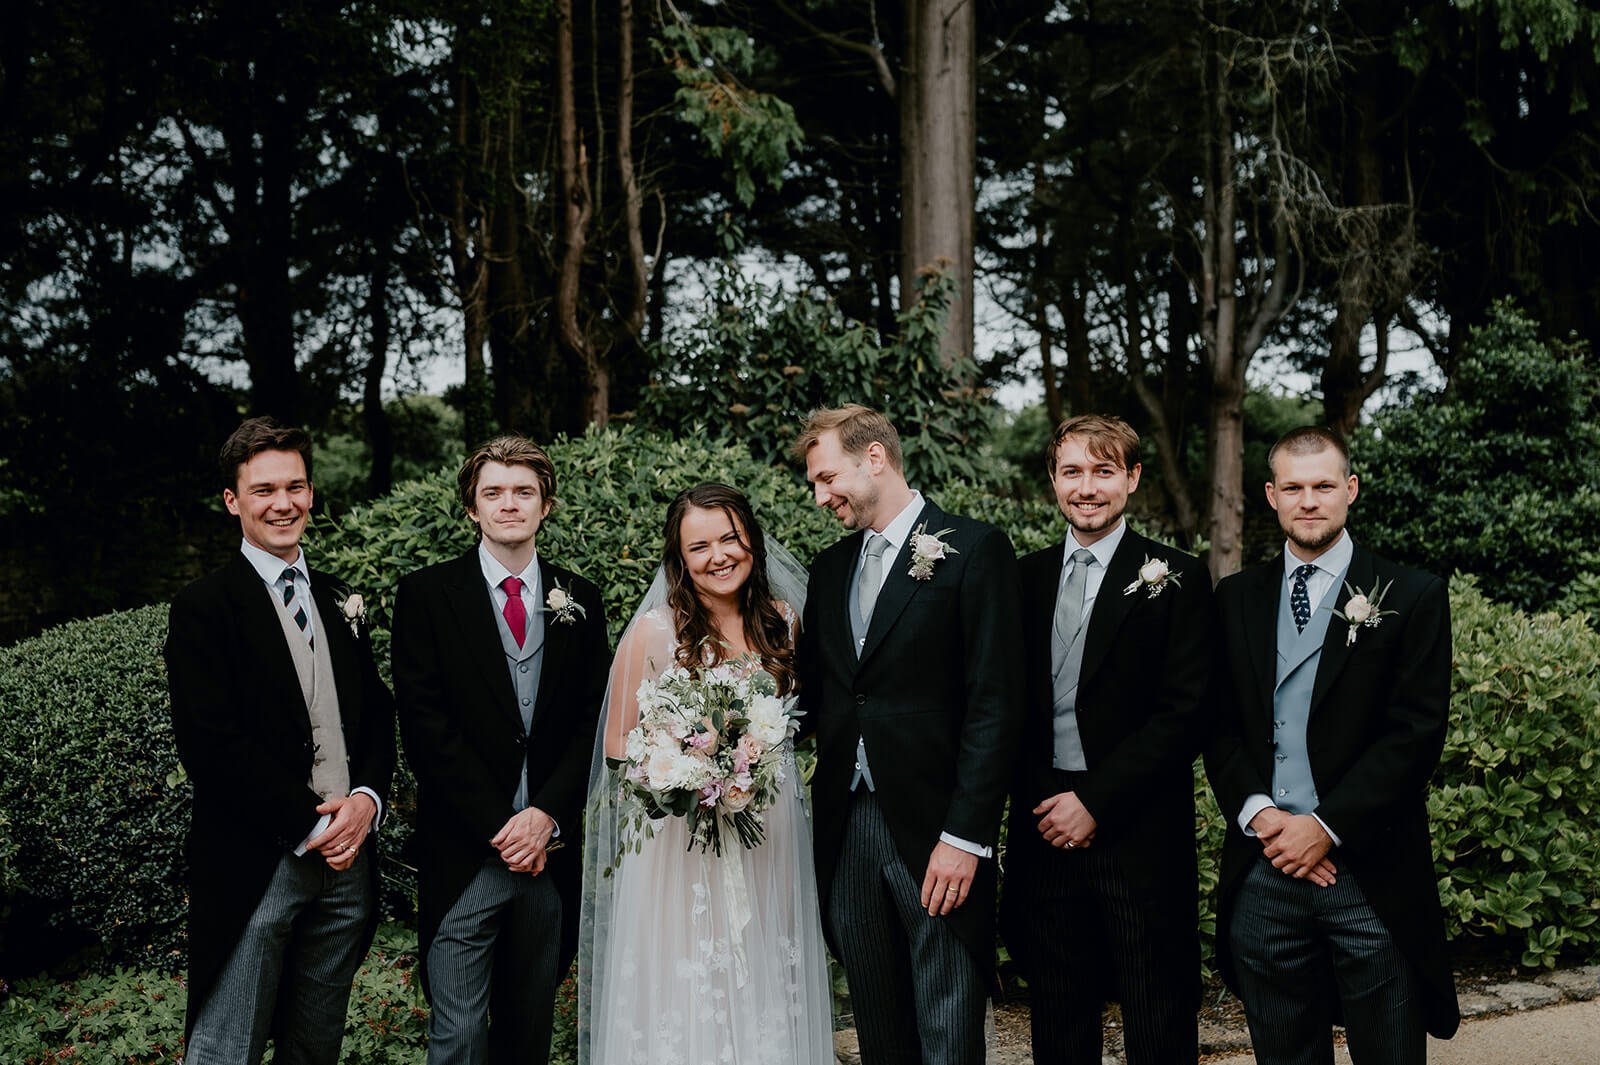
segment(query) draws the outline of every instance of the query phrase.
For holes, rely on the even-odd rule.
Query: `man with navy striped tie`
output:
[[[1451,644],[1446,586],[1438,577],[1381,559],[1352,540],[1345,526],[1359,487],[1344,440],[1325,428],[1305,427],[1286,434],[1270,451],[1266,496],[1286,537],[1281,553],[1218,584],[1222,647],[1216,724],[1205,767],[1229,828],[1224,848],[1218,909],[1217,951],[1223,975],[1244,1001],[1257,1061],[1270,1065],[1332,1065],[1330,1029],[1341,1018],[1355,1065],[1418,1065],[1426,1059],[1426,1032],[1447,1039],[1460,1023],[1429,841],[1425,788],[1441,756],[1450,696]]]
[[[338,1059],[351,984],[375,930],[378,865],[371,842],[390,782],[395,758],[393,705],[362,629],[362,601],[328,574],[310,568],[299,545],[313,501],[310,439],[304,430],[253,417],[232,433],[220,452],[224,506],[241,523],[242,549],[227,566],[188,587],[173,601],[165,649],[175,738],[194,791],[189,840],[189,989],[185,1056],[189,1065],[254,1065],[271,1038],[276,1062],[285,1065],[333,1065]]]

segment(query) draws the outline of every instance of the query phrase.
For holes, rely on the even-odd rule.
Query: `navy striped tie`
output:
[[[284,609],[290,613],[302,633],[314,647],[314,641],[308,629],[309,618],[303,605],[299,602],[295,588],[296,570],[292,567],[287,567],[280,578],[284,581],[283,601]]]

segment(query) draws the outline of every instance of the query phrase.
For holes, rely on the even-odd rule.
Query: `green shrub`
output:
[[[1563,952],[1592,958],[1600,947],[1600,832],[1596,824],[1600,787],[1595,754],[1600,745],[1600,637],[1579,618],[1527,614],[1485,598],[1472,578],[1458,577],[1451,584],[1455,666],[1451,722],[1442,763],[1429,799],[1437,871],[1451,936],[1521,937],[1523,965],[1552,967]]]
[[[1552,609],[1582,571],[1582,556],[1600,541],[1600,380],[1583,346],[1542,341],[1535,323],[1506,302],[1494,306],[1488,322],[1472,331],[1467,349],[1444,392],[1379,414],[1354,449],[1357,471],[1364,479],[1358,504],[1363,542],[1388,556],[1441,573],[1461,571],[1479,575],[1495,598],[1534,610]]]
[[[59,984],[47,979],[25,980],[0,1008],[0,1061],[24,1065],[154,1065],[173,1060],[181,1048],[187,991],[183,979],[155,970],[118,968],[108,973],[88,975]],[[424,1065],[428,1012],[416,976],[416,933],[393,922],[380,926],[373,947],[356,976],[346,1017],[342,1065]],[[573,1058],[552,1057],[553,1065],[569,1065]]]
[[[160,652],[166,630],[166,606],[153,606],[63,625],[0,652],[0,815],[10,820],[15,857],[6,889],[57,903],[53,919],[62,926],[78,925],[99,935],[111,959],[170,967],[180,962],[185,904],[181,885],[190,796],[172,741],[165,671]]]

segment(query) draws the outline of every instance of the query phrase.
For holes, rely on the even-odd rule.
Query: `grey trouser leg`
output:
[[[1352,1061],[1357,1065],[1422,1065],[1426,1055],[1426,1036],[1417,979],[1346,866],[1330,889],[1283,875],[1263,860],[1252,866],[1235,902],[1231,940],[1255,1054],[1261,1065],[1327,1065],[1333,1061],[1331,1030],[1335,994],[1342,1008]]]
[[[920,903],[920,882],[913,878],[896,851],[887,824],[873,796],[863,789],[852,800],[827,916],[846,973],[864,1065],[982,1065],[985,1056],[984,1025],[986,995],[981,974],[967,949],[940,918],[930,918]]]
[[[196,1022],[184,1057],[188,1065],[254,1065],[261,1059],[268,1036],[273,1040],[275,1065],[337,1065],[353,977],[370,944],[366,929],[374,903],[370,889],[367,851],[362,850],[350,868],[340,873],[330,869],[321,855],[284,856]]]
[[[513,874],[496,858],[486,861],[442,921],[427,957],[431,1009],[428,1052],[428,1065],[544,1065],[549,1053],[563,905],[548,875]]]

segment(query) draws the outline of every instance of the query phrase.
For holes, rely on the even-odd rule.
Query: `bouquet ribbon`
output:
[[[744,872],[744,847],[728,847],[720,859],[721,876],[728,903],[728,923],[731,955],[734,965],[734,974],[737,986],[743,987],[748,979],[748,967],[743,932],[752,919],[750,899]]]

